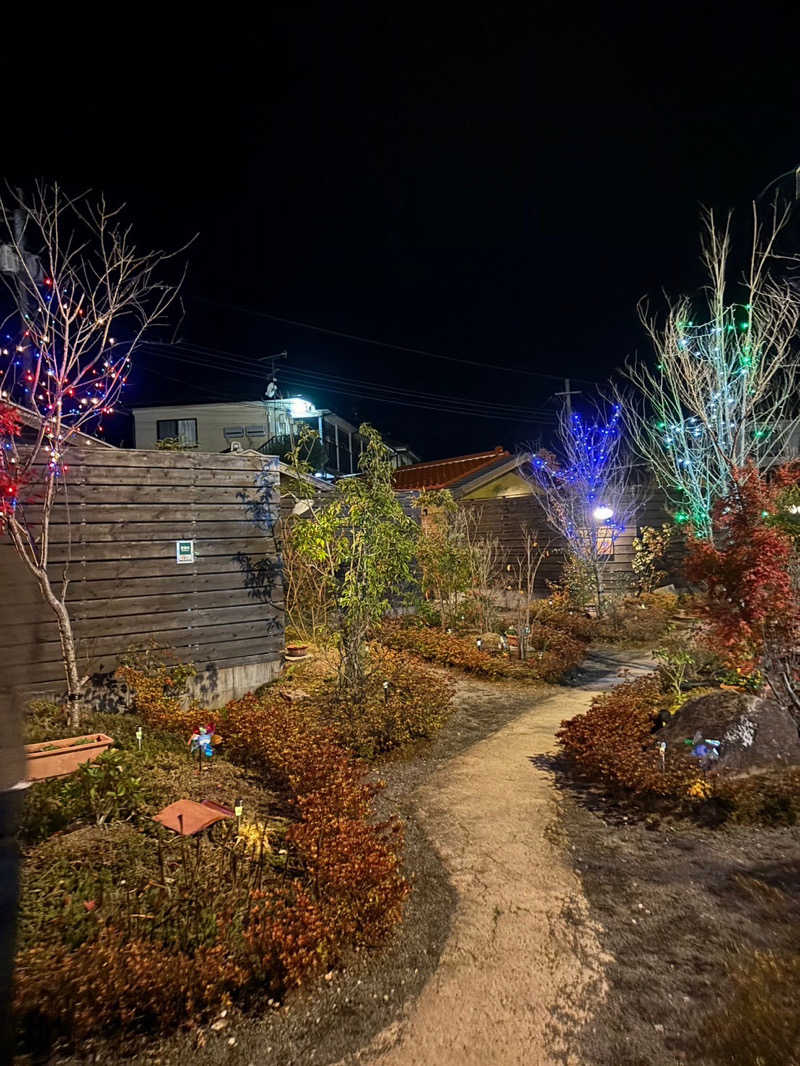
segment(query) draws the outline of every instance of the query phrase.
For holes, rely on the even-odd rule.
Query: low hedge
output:
[[[649,799],[657,798],[661,807],[665,801],[674,812],[698,817],[707,824],[717,825],[729,821],[752,824],[789,825],[800,823],[800,767],[784,767],[733,776],[722,773],[703,774],[696,760],[685,751],[668,746],[663,767],[658,749],[658,734],[653,732],[657,714],[668,707],[670,696],[664,692],[656,674],[619,685],[594,699],[588,711],[563,723],[556,737],[575,774],[599,785],[614,798],[626,798],[647,808]]]
[[[100,1032],[134,1028],[150,1032],[195,1023],[246,993],[262,990],[278,995],[314,973],[335,964],[351,946],[375,946],[400,919],[408,887],[400,868],[403,834],[398,822],[374,822],[373,789],[366,780],[365,770],[315,718],[296,705],[289,707],[277,694],[265,700],[251,695],[229,704],[217,717],[230,758],[250,767],[283,796],[291,822],[284,835],[285,855],[278,870],[243,885],[209,885],[195,879],[185,861],[182,882],[160,892],[157,877],[139,894],[108,910],[101,897],[87,900],[86,908],[97,921],[91,936],[76,947],[58,939],[56,928],[47,930],[52,942],[30,945],[17,955],[14,1010],[29,1044],[47,1045],[55,1037],[75,1043]],[[150,717],[139,692],[146,721],[184,737],[197,720],[197,710],[190,718],[157,695]],[[179,947],[164,918],[178,901],[184,948]],[[146,896],[151,922],[137,912]],[[208,893],[219,893],[219,904],[206,906]]]
[[[379,640],[388,648],[407,652],[439,665],[459,669],[474,676],[491,680],[512,678],[556,682],[581,662],[585,652],[585,644],[559,629],[531,622],[529,639],[529,659],[522,661],[503,656],[492,655],[478,648],[474,640],[430,628],[393,622],[384,624],[379,633]]]
[[[423,667],[419,661],[402,652],[374,645],[370,649],[369,677],[364,698],[356,707],[332,680],[319,686],[312,694],[310,703],[333,728],[339,741],[361,757],[372,759],[400,750],[416,742],[430,739],[438,732],[450,710],[454,688],[452,680]]]
[[[684,796],[700,776],[698,770],[682,752],[667,751],[663,769],[653,733],[655,715],[667,704],[656,674],[619,685],[594,699],[588,711],[563,723],[557,735],[561,748],[579,775],[599,783],[610,791],[641,797],[647,794],[662,796]]]

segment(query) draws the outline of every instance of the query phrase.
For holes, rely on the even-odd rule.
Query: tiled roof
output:
[[[493,450],[436,461],[419,463],[397,469],[393,476],[393,485],[396,490],[440,489],[449,486],[463,478],[495,463],[499,460],[510,458],[510,453],[498,446]]]

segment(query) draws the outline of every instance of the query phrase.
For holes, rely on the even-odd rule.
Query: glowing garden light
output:
[[[604,506],[597,506],[592,513],[593,517],[597,522],[602,523],[606,522],[612,518],[614,514],[614,512],[612,508]]]

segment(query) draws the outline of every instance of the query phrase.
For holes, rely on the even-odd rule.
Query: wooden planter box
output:
[[[110,748],[114,742],[112,738],[104,734],[89,734],[89,735],[25,745],[26,765],[26,780],[37,781],[70,774],[81,764],[93,760]]]

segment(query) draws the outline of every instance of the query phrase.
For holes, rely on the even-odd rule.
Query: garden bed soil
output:
[[[708,1050],[709,1034],[719,1023],[714,1014],[730,997],[729,965],[756,950],[796,950],[800,907],[800,827],[700,829],[687,823],[630,822],[624,812],[603,805],[597,797],[575,791],[567,779],[562,779],[562,817],[558,832],[582,884],[592,917],[599,927],[601,948],[612,958],[605,970],[608,993],[592,1019],[576,1037],[582,1066],[720,1066]]]

